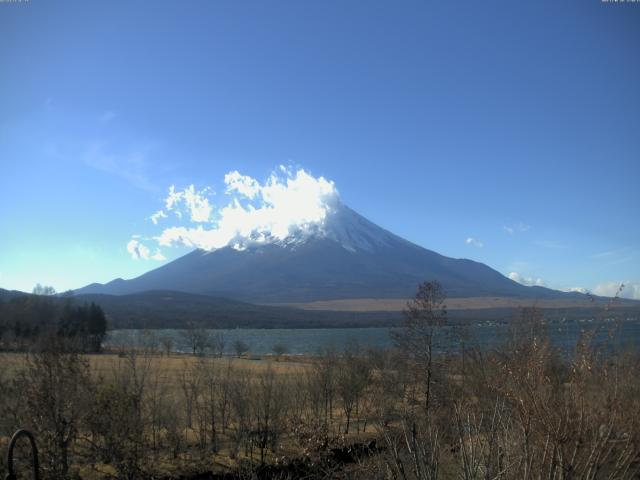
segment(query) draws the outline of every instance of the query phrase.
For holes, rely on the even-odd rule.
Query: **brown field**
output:
[[[549,299],[543,300],[532,298],[486,297],[468,297],[466,298],[448,298],[446,302],[448,310],[454,310],[532,307],[543,308],[590,308],[596,306],[605,306],[609,299],[597,299],[593,301],[586,299]],[[289,303],[277,305],[299,308],[306,310],[340,311],[361,312],[399,312],[406,308],[408,299],[382,298],[358,298],[354,299],[346,299],[319,301],[304,303]],[[618,299],[616,304],[621,305],[637,306],[638,302],[629,301]]]
[[[300,375],[310,368],[312,364],[312,359],[298,356],[294,358],[284,356],[280,359],[269,355],[258,358],[236,357],[213,358],[206,357],[209,364],[214,368],[220,368],[230,366],[237,372],[246,372],[256,374],[264,373],[269,369],[279,376],[289,376]],[[153,355],[138,355],[137,362],[150,362],[154,369],[161,371],[163,376],[167,378],[175,378],[183,371],[196,365],[203,358],[189,354]],[[96,375],[107,375],[121,367],[126,357],[118,353],[85,354],[81,356],[88,361],[92,372]],[[23,353],[16,353],[0,352],[0,362],[3,374],[10,377],[12,373],[25,366],[27,354]]]
[[[216,398],[223,392],[232,398],[236,389],[244,385],[242,400],[254,423],[260,403],[253,396],[269,395],[263,382],[269,382],[277,390],[273,394],[273,415],[281,424],[270,427],[285,431],[295,425],[286,425],[294,418],[284,418],[278,403],[290,405],[292,401],[287,395],[301,396],[301,388],[312,374],[317,358],[296,356],[230,357],[218,358],[185,354],[168,355],[147,351],[134,351],[126,353],[111,352],[80,355],[81,361],[86,361],[90,375],[96,385],[108,385],[132,378],[144,385],[143,412],[145,416],[145,457],[137,460],[156,475],[167,476],[183,475],[187,472],[211,469],[222,472],[237,469],[241,462],[261,462],[257,446],[243,437],[248,433],[238,434],[241,428],[247,429],[231,413],[238,405],[229,405],[229,419],[226,427],[217,432],[218,446],[214,455],[207,441],[211,432],[203,434],[201,421],[211,421],[206,410],[209,393],[202,377],[204,371],[217,372],[215,378]],[[348,435],[340,433],[344,426],[344,416],[337,398],[331,401],[330,424],[331,435],[353,443],[372,436],[374,429],[370,426],[367,433],[361,431],[362,419],[352,418],[352,432]],[[33,365],[33,357],[26,353],[0,352],[0,384],[10,381]],[[74,469],[83,479],[97,479],[118,477],[123,474],[110,464],[97,462],[92,466],[78,459]],[[179,444],[180,453],[176,456],[169,454],[169,431],[172,421],[160,427],[154,425],[152,406],[157,401],[166,406],[164,414],[174,419],[176,431],[181,437]],[[304,453],[299,438],[283,434],[278,443],[278,457],[270,450],[266,452],[266,461],[272,463],[279,458],[296,458]],[[0,449],[5,450],[9,435],[18,427],[6,427],[0,419]],[[0,413],[12,401],[2,395],[9,393],[0,391]],[[148,430],[156,430],[163,433],[156,433],[161,440],[156,440]],[[312,445],[315,435],[311,430],[309,437],[306,441]],[[4,465],[0,460],[0,479],[4,476]],[[236,444],[236,437],[241,438],[242,448]],[[224,378],[225,371],[231,372],[231,377]],[[187,407],[187,402],[193,402],[193,407]],[[193,417],[193,424],[185,417]],[[37,431],[34,424],[29,429]]]

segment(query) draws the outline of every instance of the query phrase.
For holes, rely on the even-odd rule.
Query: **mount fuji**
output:
[[[122,295],[154,290],[167,290],[229,298],[256,303],[287,303],[366,298],[383,298],[396,299],[412,297],[418,284],[426,280],[439,280],[449,297],[574,298],[581,294],[560,292],[537,286],[525,286],[515,282],[486,265],[472,260],[449,258],[412,243],[376,225],[338,201],[322,222],[292,231],[286,238],[270,240],[262,234],[260,242],[240,244],[236,243],[211,251],[198,249],[165,265],[130,280],[117,279],[105,284],[92,284],[78,290],[76,294],[101,294]]]

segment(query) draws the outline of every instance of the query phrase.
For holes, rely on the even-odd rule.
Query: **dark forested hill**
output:
[[[81,302],[94,302],[102,306],[108,316],[110,328],[183,328],[189,323],[212,328],[234,328],[238,327],[267,328],[297,328],[367,326],[372,325],[388,325],[398,320],[401,314],[390,312],[343,312],[307,311],[291,308],[257,305],[221,298],[171,291],[150,291],[127,295],[82,294],[75,297]]]
[[[285,307],[258,305],[223,298],[172,291],[149,291],[127,295],[81,294],[70,299],[65,297],[52,297],[48,300],[62,305],[69,300],[78,305],[94,303],[100,306],[106,314],[109,329],[137,328],[159,329],[164,328],[184,328],[191,325],[213,328],[312,328],[390,326],[398,324],[402,317],[402,312],[364,311],[360,312],[309,310]],[[517,318],[521,309],[517,307],[453,309],[448,312],[448,319],[455,322],[507,321]],[[571,319],[583,319],[604,313],[601,304],[591,307],[545,308],[539,309],[548,320]],[[633,316],[640,316],[640,303],[627,301],[616,307],[616,313]],[[10,292],[0,289],[0,300],[7,302],[20,301],[20,297],[29,297],[33,295],[20,292]],[[2,305],[0,301],[0,328],[2,325]]]

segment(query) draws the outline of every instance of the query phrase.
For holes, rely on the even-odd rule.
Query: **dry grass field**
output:
[[[334,391],[329,403],[311,405],[306,398],[309,389],[330,387],[324,382],[336,375],[336,357],[324,372],[319,372],[316,358],[295,356],[229,357],[196,356],[187,354],[162,354],[146,351],[75,355],[75,362],[84,366],[88,379],[81,377],[64,380],[70,365],[44,365],[38,354],[0,352],[0,387],[5,387],[0,394],[0,448],[5,447],[10,433],[20,426],[35,431],[42,453],[55,456],[61,453],[45,439],[57,421],[87,423],[74,442],[73,453],[69,454],[74,474],[86,479],[120,478],[171,477],[212,469],[221,472],[236,471],[244,465],[272,464],[305,455],[331,436],[333,445],[359,442],[373,436],[373,429],[370,424],[367,432],[362,431],[363,418],[352,418],[350,434],[344,434],[344,412]],[[67,414],[78,418],[60,418],[54,413],[46,432],[21,410],[25,406],[17,398],[30,396],[19,385],[11,383],[16,379],[36,384],[43,381],[49,391],[33,392],[40,409],[47,411],[49,402],[57,403],[56,397],[70,409]],[[78,411],[87,409],[90,416],[103,416],[108,425],[102,433],[105,442],[88,464],[85,459],[92,447],[91,421]],[[121,444],[123,449],[138,451],[136,460],[96,461],[101,455],[128,457],[126,453],[104,452],[110,448],[117,452],[119,447],[109,446],[109,438]],[[81,384],[90,383],[87,391],[79,392],[65,380]],[[125,399],[136,402],[123,408],[117,405]],[[49,469],[47,478],[67,478],[53,472]],[[83,397],[79,405],[73,406],[74,396]],[[56,377],[57,386],[41,376]],[[136,424],[140,428],[132,432],[127,430]]]
[[[468,297],[466,298],[448,298],[446,303],[448,310],[466,310],[504,308],[527,308],[534,307],[542,309],[549,308],[583,308],[604,307],[611,299],[597,299],[591,300],[587,298],[565,299],[547,299],[500,297]],[[309,310],[363,312],[402,312],[406,307],[408,299],[385,298],[357,298],[355,299],[346,299],[319,301],[304,303],[297,303],[277,304],[281,306],[287,306]],[[638,306],[638,302],[621,299],[616,299],[617,306]]]
[[[285,356],[281,358],[269,355],[261,357],[241,358],[226,356],[222,358],[207,357],[207,361],[213,366],[219,368],[230,365],[235,370],[240,372],[244,371],[256,373],[263,372],[269,369],[278,375],[298,375],[310,368],[312,359],[299,356],[293,358]],[[159,370],[168,377],[175,376],[185,369],[192,367],[202,360],[202,357],[186,354],[172,354],[168,356],[163,354],[154,354],[152,355],[141,355],[136,358],[137,363],[151,362],[154,368]],[[121,367],[126,360],[126,356],[121,353],[108,353],[82,355],[83,359],[87,360],[93,373],[97,375],[106,375]],[[27,353],[0,352],[0,363],[4,375],[11,376],[13,372],[25,366],[28,357]]]

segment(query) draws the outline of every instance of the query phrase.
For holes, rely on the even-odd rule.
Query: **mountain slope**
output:
[[[465,259],[448,258],[407,241],[377,226],[344,205],[338,205],[323,224],[293,233],[283,240],[261,245],[250,245],[242,250],[226,247],[211,252],[196,250],[170,263],[130,280],[117,279],[104,285],[92,284],[75,293],[100,293],[120,295],[153,290],[171,290],[239,299],[257,303],[296,302],[353,298],[410,298],[415,292],[416,286],[423,281],[433,279],[440,281],[450,297],[506,296],[511,297],[548,298],[580,295],[563,293],[539,287],[527,287],[514,282],[484,264]]]

